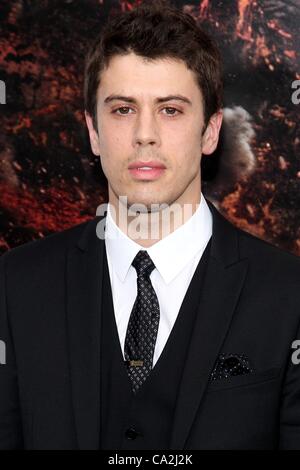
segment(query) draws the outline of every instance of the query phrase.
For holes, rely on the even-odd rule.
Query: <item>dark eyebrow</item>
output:
[[[182,95],[169,95],[164,97],[159,97],[155,99],[155,103],[161,103],[166,102],[171,100],[175,100],[184,102],[192,106],[192,102],[186,97]],[[136,104],[138,102],[137,101],[134,97],[118,95],[112,94],[113,95],[109,95],[104,101],[104,104],[107,104],[115,100],[124,101],[130,103]]]

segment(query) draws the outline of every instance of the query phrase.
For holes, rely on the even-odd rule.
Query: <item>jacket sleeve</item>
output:
[[[23,439],[18,392],[17,371],[16,362],[12,338],[10,330],[7,307],[6,290],[6,264],[9,253],[6,253],[0,257],[0,449],[23,449]]]
[[[281,400],[280,415],[280,429],[279,450],[300,450],[300,351],[299,347],[300,343],[300,324],[296,335],[291,344],[291,353],[289,357],[289,362],[287,366],[283,387],[283,392]],[[293,346],[294,341],[298,343]]]

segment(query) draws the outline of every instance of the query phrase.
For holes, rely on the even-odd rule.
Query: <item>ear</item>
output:
[[[204,133],[202,137],[202,153],[208,155],[214,152],[217,146],[223,117],[223,112],[221,109],[211,116],[208,123]]]
[[[86,111],[84,112],[85,116],[86,122],[88,128],[90,141],[92,152],[96,155],[100,156],[100,148],[98,132],[95,129],[93,124],[93,120],[89,113]]]

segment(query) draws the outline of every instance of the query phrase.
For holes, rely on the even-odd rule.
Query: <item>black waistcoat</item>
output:
[[[130,380],[127,373],[119,340],[113,307],[113,302],[107,261],[106,250],[104,250],[102,313],[101,364],[101,418],[100,449],[120,450],[133,449],[149,449],[156,450],[169,448],[176,398],[182,375],[194,324],[211,244],[210,240],[199,262],[185,296],[176,320],[163,350],[149,376],[136,394],[132,393]]]

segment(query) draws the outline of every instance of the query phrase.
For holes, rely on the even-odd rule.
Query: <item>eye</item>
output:
[[[124,106],[122,107],[120,107],[112,111],[112,113],[118,114],[117,113],[117,111],[122,110],[126,110],[124,111],[131,109],[131,108]],[[124,112],[126,113],[121,112],[120,114],[122,115],[126,115],[130,113]]]
[[[172,107],[166,107],[162,109],[169,110],[173,111],[175,112],[167,113],[167,115],[172,116],[176,116],[177,114],[175,113],[180,113],[182,112],[177,109]]]

